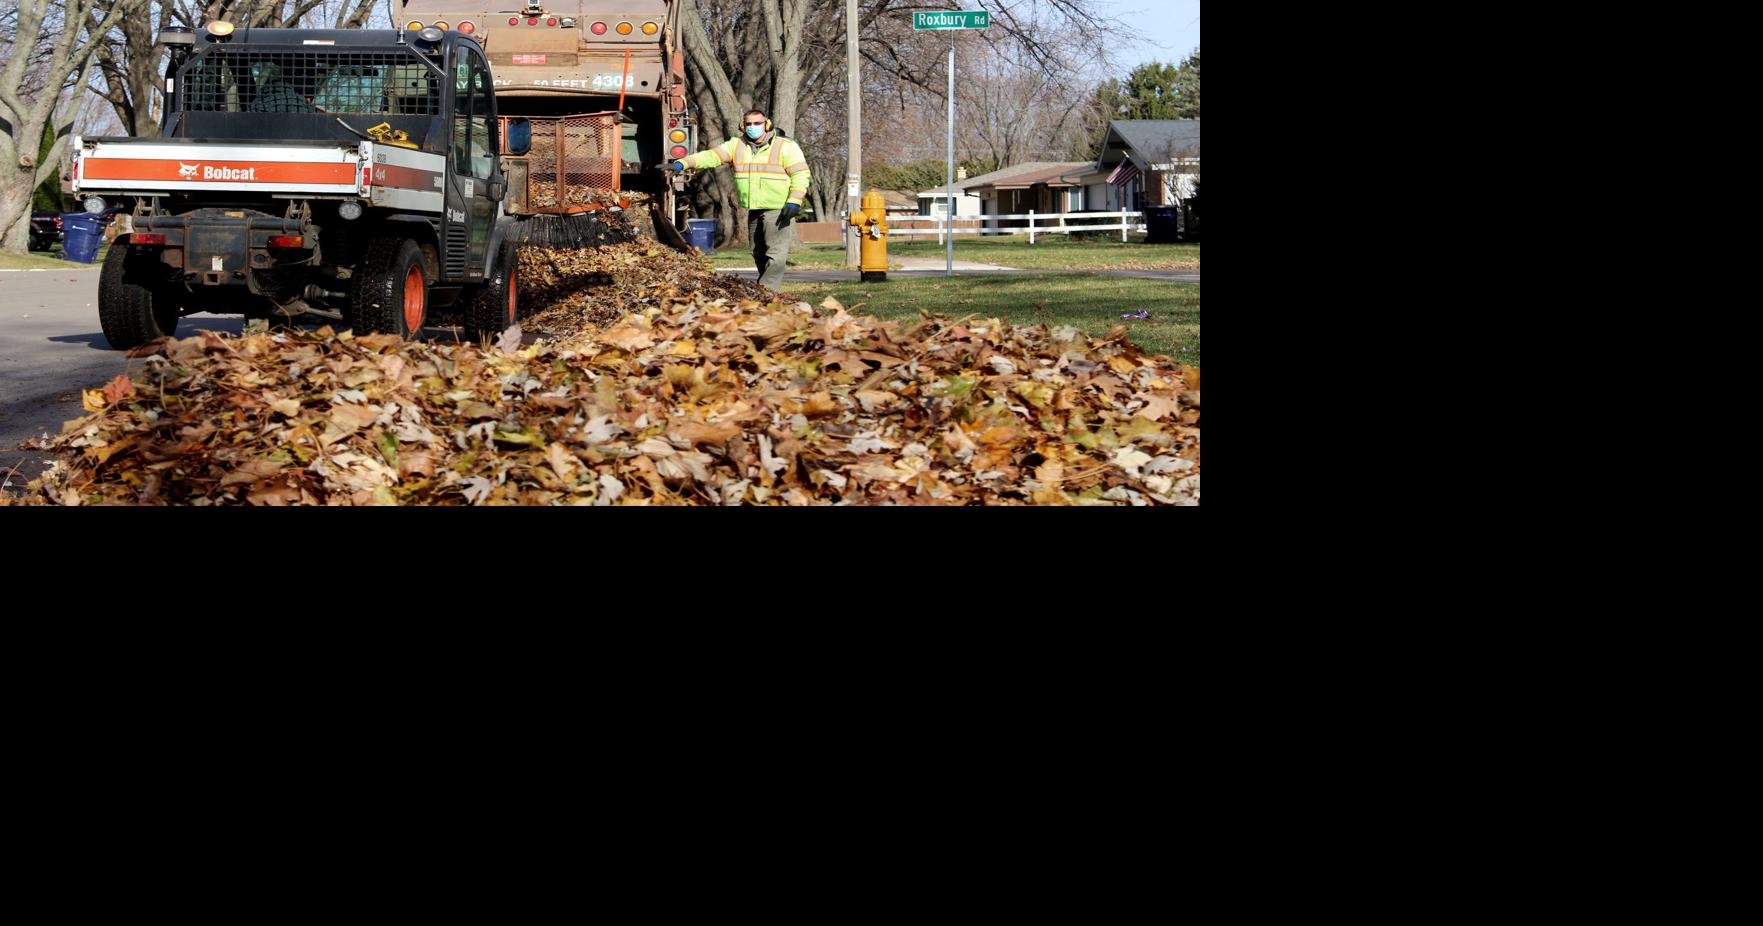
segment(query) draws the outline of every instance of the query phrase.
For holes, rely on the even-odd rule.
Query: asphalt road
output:
[[[79,390],[99,387],[129,368],[123,351],[112,350],[101,332],[96,310],[97,267],[71,266],[67,270],[0,271],[0,480],[16,466],[15,483],[36,475],[48,464],[44,452],[17,450],[18,443],[44,433],[58,434],[63,422],[84,415]],[[240,333],[244,317],[201,314],[187,317],[179,325],[178,334],[184,337],[200,329]]]

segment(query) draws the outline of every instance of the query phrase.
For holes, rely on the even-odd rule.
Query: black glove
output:
[[[781,218],[782,222],[788,222],[794,220],[801,211],[801,205],[791,202],[784,207]]]

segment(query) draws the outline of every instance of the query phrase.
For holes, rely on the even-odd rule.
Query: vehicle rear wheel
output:
[[[370,241],[361,264],[354,276],[349,313],[350,323],[358,333],[394,333],[406,338],[414,338],[422,329],[426,321],[429,283],[420,247],[414,241],[397,238],[381,238]]]
[[[497,335],[520,320],[517,255],[513,238],[506,238],[498,249],[496,268],[491,278],[480,290],[466,311],[468,335],[472,340],[480,340],[484,337]]]
[[[112,245],[106,256],[100,274],[98,300],[101,328],[112,348],[122,350],[130,349],[160,337],[175,335],[179,317],[178,305],[159,285],[142,282],[149,274],[149,268],[131,267],[131,246]]]

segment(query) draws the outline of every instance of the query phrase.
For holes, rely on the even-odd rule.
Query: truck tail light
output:
[[[304,248],[303,235],[281,235],[269,237],[268,246],[272,248]]]
[[[157,233],[133,233],[130,238],[130,243],[136,245],[157,245],[161,246],[165,244],[165,235]]]

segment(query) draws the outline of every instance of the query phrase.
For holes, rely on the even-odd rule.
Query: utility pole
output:
[[[848,148],[849,152],[847,181],[848,207],[847,216],[856,214],[860,207],[861,183],[861,97],[858,40],[858,0],[846,0],[847,35],[848,129]],[[860,260],[860,236],[847,220],[844,230],[847,244],[845,268],[858,269]]]

